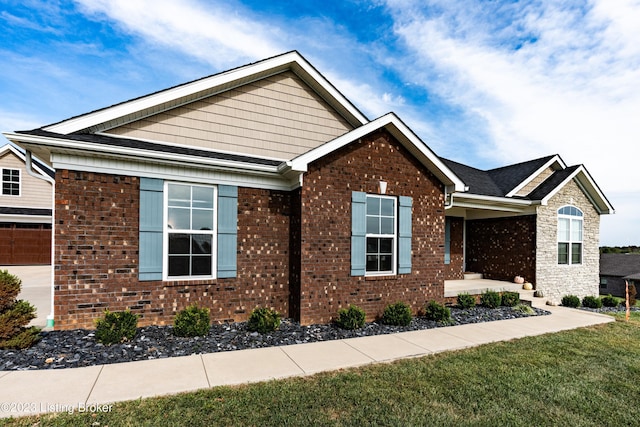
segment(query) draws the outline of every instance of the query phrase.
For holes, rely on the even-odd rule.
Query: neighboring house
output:
[[[444,301],[444,279],[460,278],[467,268],[504,280],[523,273],[550,294],[597,292],[599,215],[613,211],[583,166],[567,168],[557,156],[501,172],[483,172],[439,158],[393,112],[370,121],[296,51],[285,54],[36,129],[4,134],[12,141],[52,163],[56,170],[55,255],[55,319],[57,328],[91,327],[104,310],[131,310],[142,315],[141,324],[169,324],[178,311],[193,303],[210,308],[212,321],[245,321],[256,306],[268,306],[305,324],[330,322],[340,308],[353,304],[363,307],[369,320],[380,315],[387,304],[403,300],[417,312],[428,300]]]
[[[635,285],[637,292],[640,292],[640,254],[627,254],[605,253],[600,255],[600,294],[605,295],[609,294],[620,297],[625,297],[626,286],[625,282]]]
[[[24,152],[8,143],[0,147],[0,170],[1,174],[0,205],[0,265],[51,264],[52,213],[54,170],[35,158],[28,164]]]

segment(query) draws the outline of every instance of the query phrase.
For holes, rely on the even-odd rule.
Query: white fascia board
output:
[[[69,150],[81,152],[85,156],[97,155],[101,157],[109,156],[126,157],[140,161],[144,160],[158,162],[175,162],[202,167],[206,166],[228,170],[237,170],[259,174],[278,175],[278,166],[263,165],[219,159],[214,159],[197,156],[187,156],[175,153],[161,152],[125,147],[97,144],[89,142],[22,134],[5,133],[6,138],[28,144],[33,144],[49,148]]]
[[[501,197],[480,195],[467,193],[458,193],[454,196],[452,207],[460,207],[481,209],[519,212],[537,204],[537,202],[528,200],[524,200]]]
[[[250,76],[255,75],[257,80],[273,74],[277,74],[287,69],[294,69],[294,64],[305,72],[310,78],[314,80],[336,100],[343,108],[351,113],[360,123],[366,123],[367,119],[296,51],[225,72],[136,99],[127,102],[63,121],[44,128],[44,130],[62,134],[68,134],[92,127],[103,123],[150,109],[186,97],[192,96],[201,92],[207,93],[202,97],[209,97],[216,93],[215,88],[221,86],[226,92],[235,86],[227,86],[237,80],[239,85],[243,85],[252,81]],[[151,114],[157,114],[162,110],[156,109]],[[188,103],[194,102],[195,99],[189,99]],[[178,104],[169,107],[174,109]],[[136,121],[141,117],[135,117]]]
[[[517,193],[545,170],[550,167],[555,163],[559,163],[562,169],[566,169],[566,165],[558,155],[556,155],[546,163],[532,174],[524,180],[517,186],[508,193],[507,192],[506,197],[514,197]]]
[[[3,155],[6,151],[10,151],[20,159],[26,166],[26,158],[24,154],[14,146],[10,144],[6,144],[6,145],[0,148],[0,155]],[[53,184],[54,180],[41,168],[34,162],[32,162],[32,167],[41,175],[43,179]],[[33,158],[41,162],[44,166],[48,168],[46,165],[34,156]],[[2,134],[9,139],[7,132]],[[50,168],[51,173],[55,171]]]
[[[542,205],[547,205],[550,199],[558,193],[566,184],[575,179],[576,183],[598,212],[600,214],[614,214],[615,210],[601,191],[584,166],[580,165],[577,169],[544,198],[540,201]]]
[[[466,185],[412,132],[394,113],[389,113],[303,154],[289,161],[280,168],[282,174],[290,171],[307,172],[308,164],[343,147],[348,144],[359,139],[376,130],[386,128],[407,148],[445,184],[454,186],[455,191],[466,191]]]

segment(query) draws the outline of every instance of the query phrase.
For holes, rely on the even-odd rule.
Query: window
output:
[[[601,277],[600,278],[600,288],[606,289],[607,287],[607,278]]]
[[[445,265],[446,265],[450,264],[451,260],[451,218],[447,217],[445,220],[445,256],[444,261]]]
[[[16,196],[20,196],[20,169],[8,169],[2,168],[2,195]]]
[[[166,273],[168,278],[214,277],[214,250],[216,246],[215,231],[216,225],[215,214],[216,187],[197,185],[189,185],[173,183],[167,183],[165,192],[166,208],[165,246],[166,260]]]
[[[562,264],[569,265],[582,263],[583,226],[583,213],[578,208],[571,206],[566,206],[558,209],[558,264]]]
[[[395,274],[396,222],[396,199],[391,197],[367,195],[366,200],[366,272],[374,274]]]

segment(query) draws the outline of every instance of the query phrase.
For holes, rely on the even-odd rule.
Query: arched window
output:
[[[558,264],[562,264],[569,265],[582,263],[583,231],[583,212],[579,209],[573,206],[564,206],[558,210],[558,225],[557,229],[558,249]]]

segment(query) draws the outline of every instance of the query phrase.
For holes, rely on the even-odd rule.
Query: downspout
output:
[[[25,165],[28,175],[45,181],[52,184],[51,203],[52,218],[51,241],[51,266],[50,281],[51,285],[50,302],[50,313],[47,317],[46,328],[54,328],[54,266],[55,244],[54,223],[55,225],[55,180],[52,180],[34,171],[32,167],[32,154],[30,150],[25,150]]]

